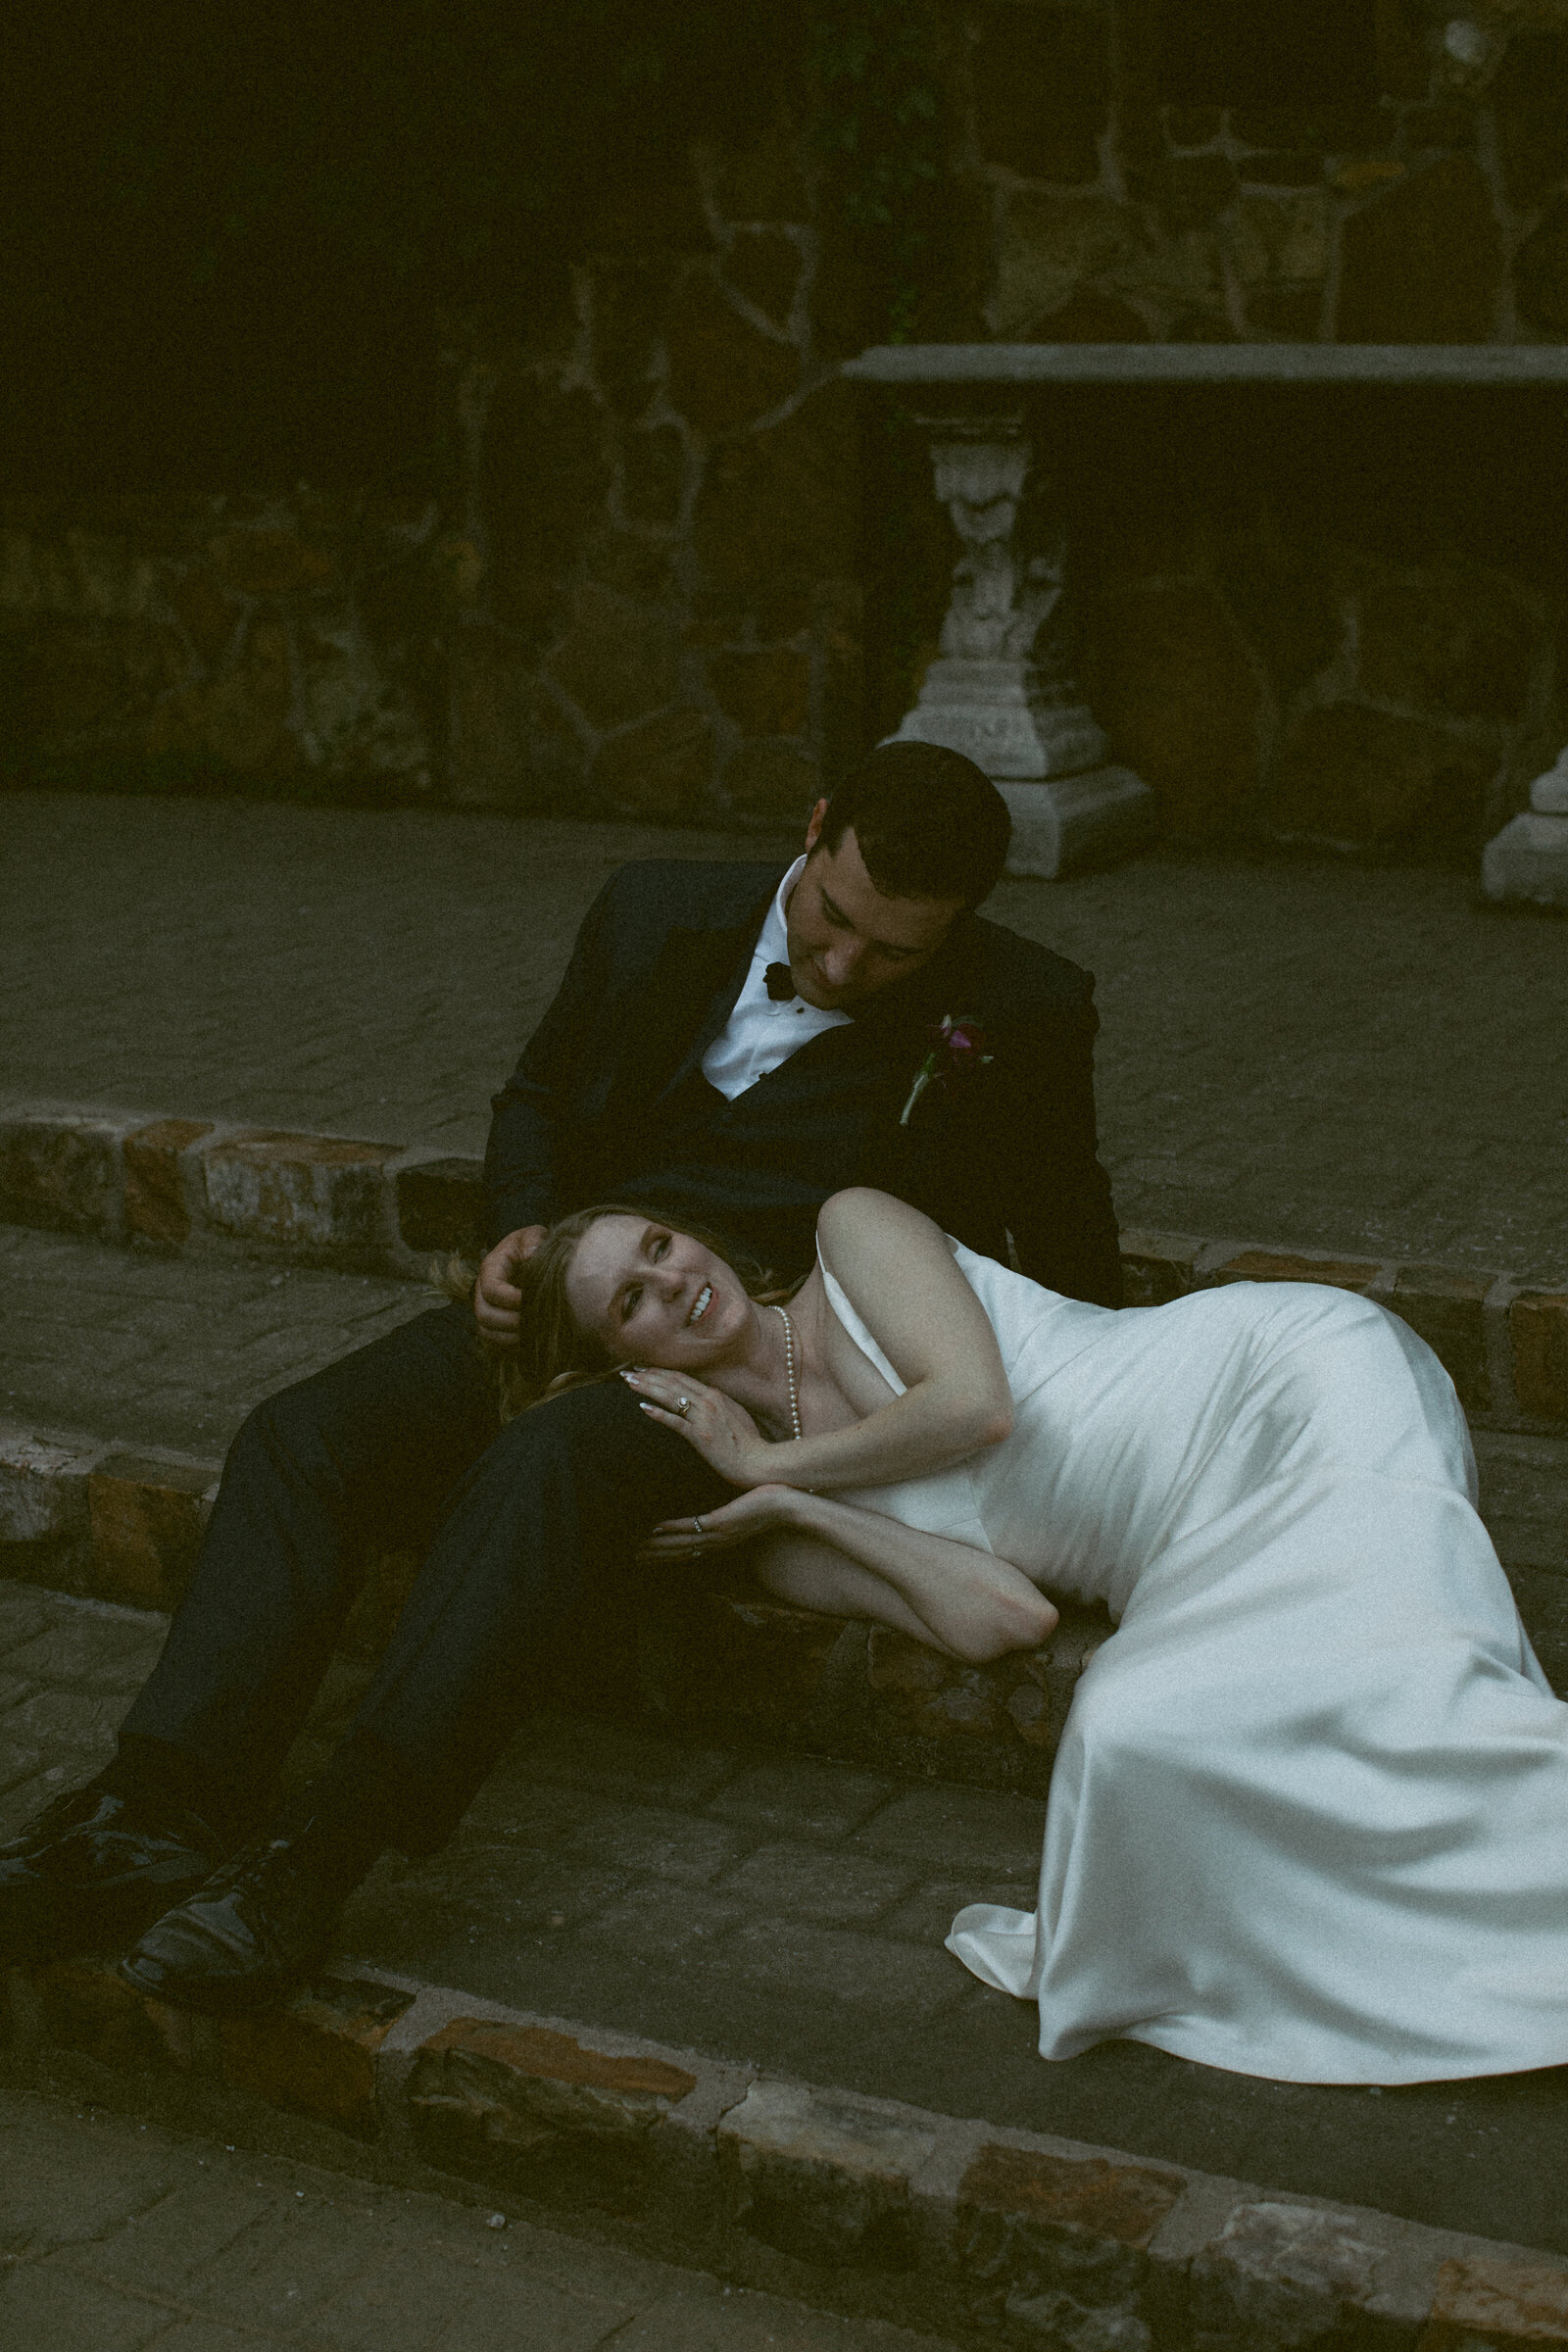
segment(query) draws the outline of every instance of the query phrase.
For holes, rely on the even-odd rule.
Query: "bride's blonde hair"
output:
[[[593,1225],[606,1216],[627,1216],[662,1224],[699,1242],[729,1265],[753,1300],[765,1304],[789,1298],[800,1284],[781,1284],[726,1240],[683,1217],[672,1217],[651,1206],[607,1202],[583,1208],[556,1222],[539,1248],[517,1269],[514,1280],[522,1298],[518,1346],[514,1349],[483,1342],[495,1367],[501,1420],[506,1421],[565,1391],[609,1376],[624,1358],[612,1358],[599,1340],[578,1325],[567,1299],[566,1280],[577,1244]],[[476,1278],[475,1268],[454,1257],[436,1272],[437,1287],[454,1299],[469,1302]]]

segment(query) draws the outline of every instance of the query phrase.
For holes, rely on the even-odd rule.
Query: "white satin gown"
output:
[[[1475,1509],[1474,1458],[1452,1384],[1425,1344],[1380,1306],[1324,1286],[1237,1284],[1152,1309],[1116,1312],[1063,1298],[956,1245],[956,1258],[997,1331],[1016,1413],[1009,1439],[944,1473],[842,1497],[993,1551],[1054,1591],[1106,1603],[1117,1627],[1082,1675],[1053,1775],[1035,1914],[974,1904],[956,1916],[947,1945],[984,1983],[1039,2004],[1041,2054],[1064,2060],[1107,2037],[1130,2037],[1213,2067],[1294,2082],[1399,2084],[1568,2063],[1568,1705],[1553,1696],[1521,1625],[1505,1576]],[[826,1276],[830,1301],[850,1334],[896,1390],[898,1378],[835,1279]]]

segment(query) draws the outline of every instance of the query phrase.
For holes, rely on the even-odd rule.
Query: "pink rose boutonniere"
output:
[[[954,1089],[967,1084],[981,1067],[993,1061],[981,1024],[972,1017],[948,1014],[932,1033],[933,1045],[914,1079],[900,1117],[900,1127],[906,1127],[923,1093],[934,1082]]]

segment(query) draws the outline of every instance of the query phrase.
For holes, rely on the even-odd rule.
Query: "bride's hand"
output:
[[[721,1477],[738,1488],[750,1489],[769,1480],[768,1456],[773,1452],[745,1409],[726,1395],[687,1375],[637,1366],[621,1373],[647,1414],[681,1435]]]
[[[644,1564],[671,1558],[689,1558],[740,1544],[756,1537],[795,1523],[801,1498],[798,1491],[777,1483],[758,1485],[710,1512],[666,1522],[655,1528],[639,1547],[637,1557]]]

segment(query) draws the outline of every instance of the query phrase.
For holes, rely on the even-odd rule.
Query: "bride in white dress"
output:
[[[752,1298],[722,1256],[691,1236],[626,1211],[572,1218],[550,1256],[582,1369],[619,1363],[650,1413],[679,1431],[738,1493],[717,1510],[659,1530],[649,1551],[692,1555],[756,1538],[763,1583],[808,1606],[884,1621],[969,1660],[1040,1643],[1056,1620],[1039,1585],[1106,1604],[1117,1626],[1080,1681],[1052,1780],[1036,1913],[971,1905],[956,1918],[948,1947],[985,1983],[1038,2003],[1042,2055],[1065,2059],[1109,2036],[1128,2036],[1211,2066],[1291,2082],[1398,2084],[1568,2062],[1568,1706],[1551,1695],[1475,1506],[1474,1461],[1452,1385],[1425,1345],[1380,1306],[1323,1286],[1238,1285],[1121,1314],[1061,1298],[954,1244],[905,1203],[865,1191],[839,1195],[821,1212],[818,1267],[784,1309]]]

